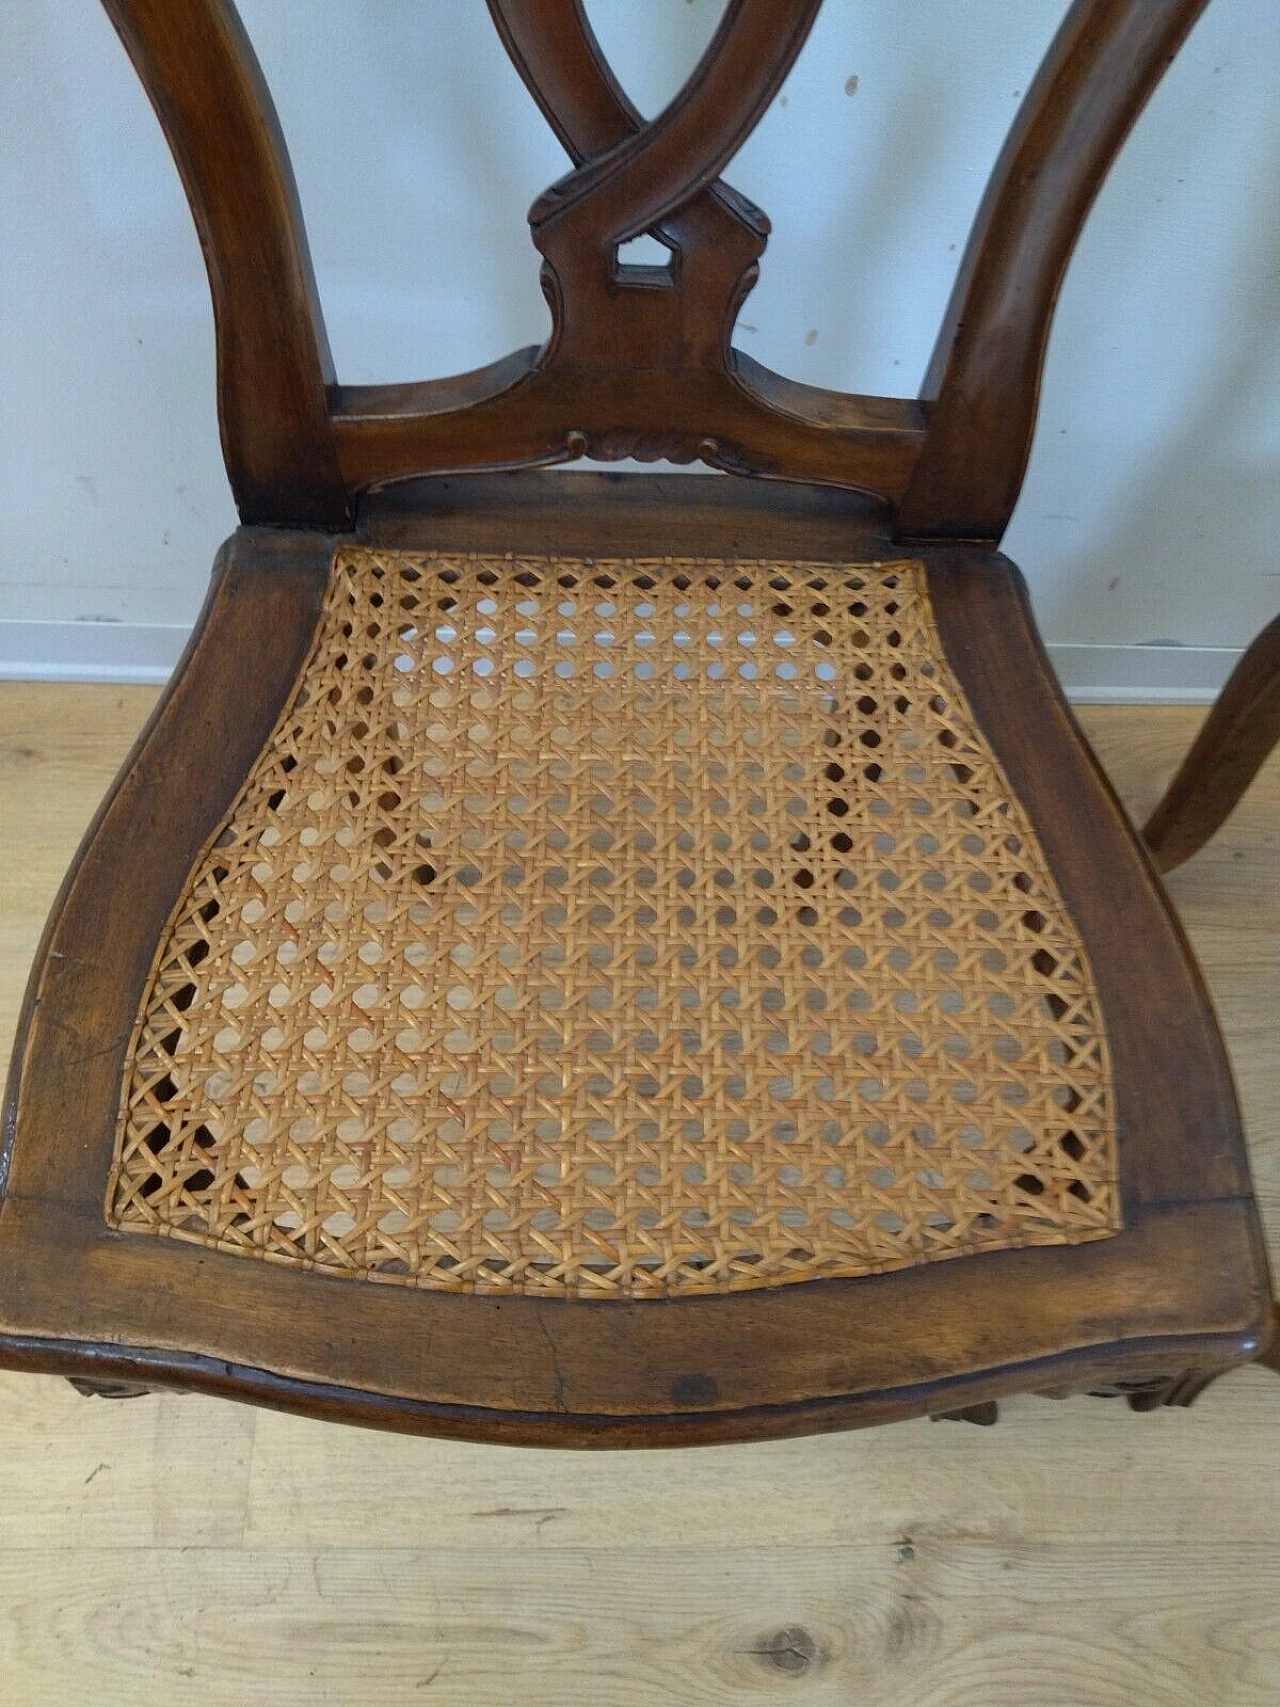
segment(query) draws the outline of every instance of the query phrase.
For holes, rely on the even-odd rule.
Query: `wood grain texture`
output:
[[[554,464],[577,459],[694,462],[765,479],[800,479],[877,494],[896,506],[902,538],[998,541],[1018,496],[1034,430],[1041,368],[1060,281],[1094,198],[1129,129],[1206,0],[1075,0],[1022,106],[984,198],[919,400],[841,395],[786,379],[731,348],[731,334],[767,241],[769,219],[717,178],[756,124],[800,51],[821,0],[729,0],[711,43],[683,87],[658,116],[644,121],[610,72],[580,0],[489,0],[499,34],[536,102],[572,157],[573,169],[534,201],[529,218],[553,325],[546,346],[518,351],[473,373],[411,383],[340,387],[332,371],[291,170],[274,108],[232,0],[104,0],[166,129],[206,254],[218,332],[220,412],[228,471],[246,522],[344,527],[358,492],[410,476]],[[647,230],[668,247],[670,265],[635,267],[622,262],[618,245]]]
[[[1195,855],[1225,822],[1280,739],[1280,615],[1258,634],[1236,665],[1173,779],[1144,827],[1143,835],[1160,870],[1168,871]]]
[[[219,416],[228,475],[242,520],[286,526],[343,525],[349,513],[329,423],[329,387],[335,379],[292,170],[271,97],[232,0],[103,0],[155,108],[183,181],[204,252],[216,322]]]
[[[324,1416],[515,1443],[603,1447],[767,1438],[889,1421],[1051,1387],[1086,1388],[1224,1369],[1254,1357],[1270,1321],[1270,1298],[1233,1096],[1203,997],[1140,852],[1061,711],[1022,606],[1013,567],[986,550],[949,547],[924,552],[943,645],[1066,893],[1101,975],[1102,1008],[1120,1070],[1122,1232],[1080,1247],[994,1251],[944,1274],[942,1266],[669,1304],[463,1297],[334,1283],[275,1263],[239,1264],[174,1239],[131,1239],[106,1226],[101,1209],[113,1146],[119,1082],[154,944],[202,847],[268,732],[309,644],[330,550],[322,537],[242,529],[185,669],[68,881],[45,942],[9,1086],[8,1171],[0,1201],[0,1349],[10,1367],[118,1380],[168,1381]],[[687,549],[685,517],[699,517],[712,555],[759,550],[753,540],[788,527],[794,554],[822,560],[825,540],[844,535],[838,561],[874,560],[874,526],[848,518],[849,499],[776,484],[746,486],[727,502],[714,478],[688,479],[674,508],[660,481],[514,474],[496,482],[518,497],[489,511],[486,482],[437,503],[429,528],[445,551],[477,538],[487,552],[523,549],[538,514],[540,550],[563,550],[560,529],[595,528],[595,556],[616,554],[637,527],[658,559]]]
[[[0,1375],[0,1659],[6,1707],[91,1700],[98,1707],[239,1707],[252,1690],[288,1707],[391,1707],[415,1699],[474,1707],[673,1702],[726,1707],[785,1700],[908,1707],[1270,1707],[1280,1689],[1280,1480],[1275,1474],[1280,1380],[1258,1368],[1221,1380],[1192,1410],[1135,1418],[1109,1401],[1008,1400],[994,1431],[913,1423],[886,1430],[672,1455],[518,1453],[340,1429],[190,1395],[85,1402],[60,1380]],[[42,921],[81,832],[156,697],[151,690],[4,684],[0,707],[0,1046],[6,1048]],[[1280,997],[1280,761],[1273,759],[1223,833],[1169,885],[1210,978],[1242,1093],[1254,1169],[1274,1256],[1280,1257],[1280,1073],[1273,1042]],[[1201,717],[1194,708],[1088,708],[1080,714],[1133,815],[1147,812]]]
[[[785,380],[728,346],[739,305],[754,284],[770,226],[762,212],[715,178],[780,84],[812,21],[816,0],[735,0],[688,83],[659,117],[644,124],[611,75],[579,0],[551,7],[539,0],[491,0],[495,23],[521,76],[574,161],[574,170],[535,201],[529,217],[554,326],[546,347],[518,352],[475,374],[413,384],[339,388],[334,423],[345,477],[353,488],[420,473],[589,459],[691,462],[767,477],[795,477],[898,495],[922,443],[923,417],[915,402],[846,396]],[[669,269],[619,265],[618,244],[648,228],[671,250]]]
[[[1266,1550],[1198,1544],[1180,1550],[1177,1566],[1164,1551],[1095,1542],[1044,1549],[1017,1539],[958,1541],[926,1534],[833,1550],[795,1549],[778,1581],[778,1555],[766,1547],[738,1548],[724,1561],[680,1544],[655,1552],[608,1550],[535,1557],[491,1546],[458,1553],[365,1551],[332,1557],[298,1552],[100,1553],[96,1580],[58,1560],[33,1583],[27,1556],[0,1563],[0,1588],[24,1634],[8,1673],[19,1703],[36,1702],[50,1675],[41,1652],[64,1654],[94,1704],[176,1701],[238,1707],[265,1686],[280,1705],[428,1701],[486,1707],[518,1698],[533,1707],[571,1707],[607,1699],[611,1707],[744,1707],[748,1703],[873,1701],[877,1707],[1122,1707],[1266,1707],[1272,1697],[1273,1602],[1280,1575]],[[1122,1607],[1100,1602],[1096,1585],[1122,1577],[1128,1586]]]
[[[929,409],[927,440],[898,513],[898,530],[906,537],[1001,538],[1021,489],[1035,429],[1041,374],[1060,283],[1094,200],[1131,127],[1207,0],[1074,0],[1028,90],[984,193],[921,393]]]

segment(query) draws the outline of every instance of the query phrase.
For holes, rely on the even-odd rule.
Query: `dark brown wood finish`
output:
[[[1037,633],[1022,578],[1012,563],[993,553],[934,548],[929,552],[932,598],[950,660],[1019,797],[1032,816],[1066,903],[1082,927],[1102,1002],[1114,1065],[1121,1143],[1129,1148],[1123,1172],[1126,1218],[1139,1204],[1248,1195],[1249,1176],[1230,1072],[1207,992],[1177,917],[1105,775],[1072,717]],[[1105,845],[1104,865],[1099,866],[1099,838]],[[1146,1142],[1152,1132],[1162,1133],[1158,1144]]]
[[[1257,1360],[1280,1374],[1280,1303],[1273,1304],[1270,1338],[1265,1342]]]
[[[699,66],[662,116],[644,125],[609,73],[579,0],[492,0],[491,10],[518,69],[577,167],[535,203],[530,218],[554,321],[546,348],[522,352],[462,381],[341,389],[335,421],[344,471],[354,487],[419,473],[572,460],[577,457],[705,462],[736,472],[795,476],[896,494],[902,490],[924,435],[922,413],[909,401],[848,397],[787,381],[728,348],[738,306],[754,282],[769,228],[763,213],[713,177],[757,121],[800,47],[817,8],[815,0],[734,0]],[[649,228],[672,250],[669,270],[619,265],[618,245]]]
[[[269,92],[232,0],[102,0],[159,116],[187,192],[207,266],[217,333],[219,417],[227,472],[242,520],[286,526],[343,527],[351,506],[338,467],[327,394],[334,376],[293,176]]]
[[[1169,871],[1195,855],[1225,822],[1280,739],[1280,620],[1278,616],[1257,636],[1236,665],[1183,762],[1145,826],[1142,834],[1160,871]]]
[[[1075,0],[1019,115],[983,203],[920,400],[850,396],[804,385],[764,369],[729,343],[770,229],[763,213],[715,177],[755,125],[800,48],[821,0],[730,0],[718,32],[685,86],[660,116],[644,123],[611,74],[579,0],[490,0],[490,9],[514,63],[575,165],[529,214],[554,322],[548,345],[516,352],[476,373],[397,385],[338,386],[332,374],[290,167],[267,90],[230,0],[105,0],[159,112],[184,180],[206,252],[219,332],[219,399],[227,464],[245,521],[342,527],[353,494],[420,474],[621,458],[705,463],[733,473],[819,482],[873,492],[900,506],[900,536],[998,540],[1017,497],[1030,447],[1039,379],[1058,286],[1089,207],[1128,129],[1205,0]],[[648,229],[670,248],[668,269],[620,265],[618,245]]]
[[[1054,869],[1090,943],[1119,1072],[1126,1227],[1117,1237],[1079,1247],[1003,1252],[874,1277],[656,1305],[461,1297],[374,1287],[108,1230],[101,1212],[123,1056],[154,943],[190,866],[274,717],[305,654],[330,541],[240,535],[191,658],[70,880],[43,955],[11,1087],[12,1166],[0,1213],[0,1354],[7,1363],[102,1378],[186,1385],[382,1426],[559,1444],[670,1444],[797,1433],[980,1404],[1010,1391],[1174,1378],[1251,1359],[1268,1331],[1269,1291],[1231,1090],[1207,1008],[1151,869],[1055,695],[1007,563],[981,550],[949,549],[926,554],[948,652],[1037,826]],[[884,521],[849,495],[694,478],[527,475],[433,482],[371,502],[359,526],[370,542],[445,548],[572,550],[589,538],[600,552],[697,550],[860,559],[886,554]]]
[[[979,210],[922,392],[929,412],[927,441],[900,509],[898,529],[903,537],[1000,540],[1020,492],[1033,438],[1042,368],[1059,287],[1093,200],[1136,119],[1207,0],[1075,0],[1020,108]]]
[[[11,1073],[0,1152],[0,1363],[105,1382],[174,1384],[377,1426],[546,1445],[650,1445],[753,1438],[980,1408],[1013,1391],[1102,1389],[1175,1400],[1264,1348],[1272,1298],[1228,1069],[1204,990],[1153,869],[1067,712],[1037,640],[1015,568],[982,543],[999,535],[1021,481],[1052,302],[1075,235],[1111,157],[1201,0],[1077,0],[1023,109],[979,219],[923,402],[843,397],[786,381],[730,349],[729,332],[769,231],[765,217],[716,178],[786,74],[817,0],[732,0],[709,52],[663,115],[643,123],[613,79],[577,0],[490,0],[504,43],[574,163],[530,214],[553,311],[552,340],[474,374],[396,387],[333,386],[287,161],[260,77],[228,0],[106,0],[160,112],[197,214],[218,312],[220,401],[229,468],[246,516],[333,532],[241,530],[223,557],[198,635],[68,877],[37,960]],[[308,654],[332,554],[351,529],[368,544],[456,550],[885,560],[904,531],[944,542],[920,546],[947,655],[1039,839],[1090,952],[1115,1068],[1124,1228],[1083,1245],[995,1252],[875,1276],[656,1303],[456,1295],[371,1285],[108,1228],[102,1208],[132,1027],[157,944],[191,870],[268,737]],[[632,454],[772,477],[769,485],[736,479],[483,473],[497,466]],[[617,246],[646,229],[670,247],[669,269],[627,269]]]
[[[85,1114],[69,1095],[82,1068],[92,1069],[89,1098],[106,1090],[99,1074],[110,1067],[104,1049],[86,1058],[84,1038],[102,1026],[99,1006],[108,980],[117,983],[119,1009],[110,1035],[117,1068],[128,1041],[123,1005],[139,1001],[158,935],[182,891],[179,863],[189,869],[216,830],[274,724],[305,657],[325,588],[335,542],[325,535],[244,529],[232,537],[216,560],[205,606],[170,684],[86,834],[50,915],[16,1034],[9,1092],[24,1080],[24,1062],[32,1062],[25,1086],[49,1106],[60,1134],[69,1108]],[[18,1121],[18,1098],[8,1094],[0,1137],[0,1195],[9,1192]],[[80,906],[82,935],[73,949],[61,940],[66,914]],[[56,1013],[52,1052],[35,1049],[32,1030]],[[82,1009],[94,970],[103,983]],[[135,905],[117,906],[117,895],[131,889]],[[49,1146],[42,1163],[63,1166]],[[54,998],[61,986],[66,1004]]]

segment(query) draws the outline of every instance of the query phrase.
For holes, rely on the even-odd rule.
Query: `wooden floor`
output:
[[[105,1707],[457,1703],[461,1707],[612,1707],[782,1703],[914,1707],[1272,1707],[1280,1700],[1280,1378],[1253,1368],[1218,1383],[1193,1410],[1134,1416],[1112,1401],[1013,1401],[995,1430],[925,1422],[810,1441],[668,1453],[569,1455],[421,1442],[307,1423],[193,1396],[86,1402],[59,1380],[0,1376],[0,1704]],[[0,688],[0,1042],[6,1048],[41,922],[79,834],[152,701],[150,691],[8,685]],[[1274,1258],[1280,1254],[1280,766],[1274,760],[1233,825],[1170,885],[1209,975],[1238,1074]],[[1194,710],[1101,708],[1083,715],[1131,811],[1146,810],[1198,721]]]

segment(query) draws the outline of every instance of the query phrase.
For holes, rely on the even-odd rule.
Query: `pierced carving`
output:
[[[478,390],[472,374],[414,385],[338,389],[333,416],[344,475],[354,488],[420,473],[556,463],[577,457],[705,462],[733,473],[820,482],[895,497],[905,491],[925,436],[925,413],[915,401],[846,397],[781,378],[730,348],[730,334],[740,306],[755,283],[770,227],[764,212],[717,177],[769,104],[803,44],[821,0],[731,0],[717,33],[684,87],[658,117],[645,122],[621,89],[590,28],[581,0],[487,0],[501,39],[533,98],[575,165],[538,198],[529,215],[553,327],[545,347],[494,365],[486,379],[501,371],[501,388]],[[619,266],[619,247],[648,233],[671,255],[664,267]]]
[[[685,86],[658,117],[645,123],[617,84],[578,0],[553,8],[530,0],[488,0],[502,40],[535,100],[575,162],[574,169],[536,199],[529,216],[534,243],[545,259],[544,285],[555,325],[545,366],[725,369],[729,333],[741,302],[754,283],[770,227],[766,215],[716,178],[720,168],[741,146],[784,78],[807,35],[821,0],[732,0],[716,34]],[[669,270],[618,268],[617,246],[649,231],[673,252]]]
[[[276,525],[347,525],[356,491],[410,475],[548,464],[564,459],[566,422],[580,424],[590,455],[625,429],[643,442],[718,443],[714,465],[749,474],[859,488],[891,501],[900,538],[997,539],[1016,500],[1031,439],[1041,366],[1058,284],[1093,197],[1132,122],[1207,0],[1074,0],[1023,103],[980,208],[921,399],[839,397],[770,373],[729,348],[729,333],[770,231],[766,216],[718,177],[772,99],[805,39],[821,0],[732,0],[701,62],[664,112],[645,122],[620,87],[589,26],[582,0],[487,0],[511,59],[573,162],[573,170],[538,198],[530,216],[553,308],[553,336],[544,350],[515,352],[485,372],[401,385],[345,387],[334,382],[290,166],[268,92],[231,0],[103,0],[157,110],[187,190],[206,256],[218,330],[219,410],[228,470],[243,520]],[[617,248],[647,231],[671,250],[668,268],[619,268]]]

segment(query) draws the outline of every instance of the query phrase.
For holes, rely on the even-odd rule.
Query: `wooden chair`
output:
[[[1280,619],[1279,615],[1259,633],[1237,663],[1187,755],[1143,829],[1143,836],[1160,871],[1170,871],[1198,852],[1227,819],[1280,739]]]
[[[981,208],[921,398],[844,397],[778,377],[729,343],[769,230],[763,214],[718,178],[799,53],[819,0],[732,0],[704,58],[663,114],[643,122],[605,64],[578,0],[489,0],[504,46],[574,165],[529,214],[554,327],[547,345],[447,380],[354,388],[334,381],[289,167],[267,93],[229,0],[105,0],[166,130],[200,229],[215,304],[222,441],[243,524],[221,553],[199,630],[69,874],[40,951],[14,1056],[0,1192],[0,1362],[116,1391],[166,1382],[351,1422],[504,1441],[608,1447],[782,1436],[931,1413],[990,1418],[1001,1394],[1090,1390],[1176,1404],[1268,1343],[1271,1292],[1228,1065],[1199,974],[1149,860],[1061,699],[1013,565],[996,550],[1023,479],[1051,310],[1070,251],[1107,166],[1204,0],[1075,0],[1016,120]],[[707,477],[535,473],[548,464],[629,457],[710,464]],[[670,252],[666,267],[629,266],[618,247],[648,231]]]

